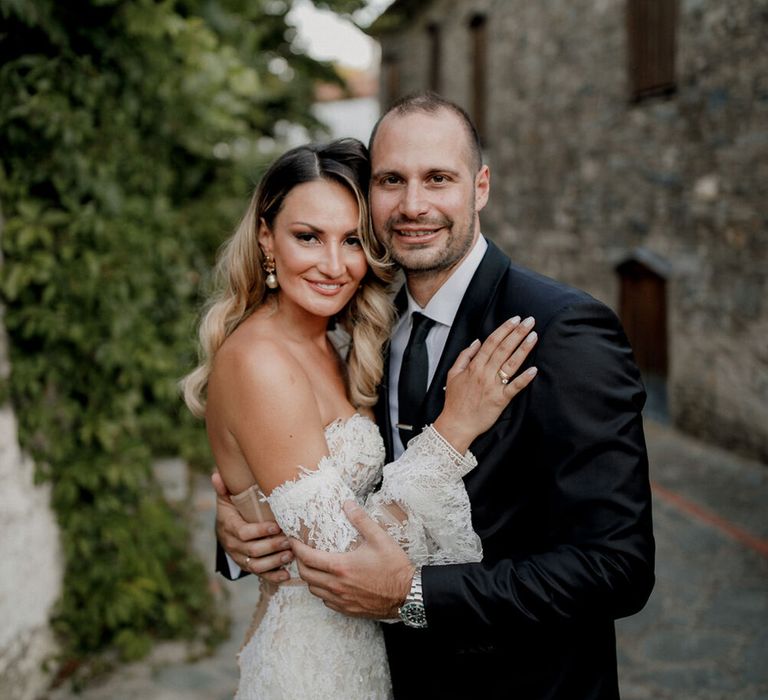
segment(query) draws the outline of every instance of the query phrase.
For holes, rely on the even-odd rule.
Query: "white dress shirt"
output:
[[[406,288],[408,304],[407,309],[394,325],[391,339],[389,363],[389,407],[392,430],[394,459],[398,458],[404,450],[397,427],[398,417],[398,385],[403,356],[412,328],[412,313],[418,312],[437,322],[430,330],[426,340],[428,359],[428,385],[431,383],[446,343],[452,324],[465,293],[485,253],[488,244],[481,234],[469,253],[423,308],[416,303]]]

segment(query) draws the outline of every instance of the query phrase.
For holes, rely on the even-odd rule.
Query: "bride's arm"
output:
[[[266,495],[276,519],[285,534],[300,538],[313,546],[328,550],[345,551],[357,535],[341,511],[342,502],[354,496],[330,460],[321,416],[306,371],[294,360],[271,343],[265,341],[245,348],[236,348],[217,358],[209,384],[207,423],[212,446],[231,437],[241,453],[248,470],[233,465],[231,461],[219,463],[221,475],[230,492],[237,493],[246,489],[255,481]]]

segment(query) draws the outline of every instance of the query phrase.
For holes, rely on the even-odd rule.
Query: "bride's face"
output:
[[[292,304],[313,315],[324,317],[333,316],[343,309],[357,290],[368,268],[359,233],[359,208],[353,193],[335,181],[319,180],[295,186],[286,197],[270,229],[263,223],[260,230],[260,243],[265,253],[274,257],[279,285],[278,296],[280,305]]]

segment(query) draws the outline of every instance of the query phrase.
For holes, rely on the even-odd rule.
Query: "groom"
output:
[[[471,445],[480,465],[465,478],[475,529],[483,541],[484,562],[414,569],[401,549],[358,508],[349,507],[347,514],[363,535],[363,544],[351,553],[329,554],[292,542],[301,575],[328,606],[346,614],[406,621],[384,626],[396,698],[467,697],[577,700],[618,698],[614,619],[640,611],[652,589],[654,548],[646,454],[640,413],[646,396],[628,342],[613,312],[587,295],[517,266],[480,234],[479,212],[488,201],[490,178],[473,125],[461,108],[430,93],[411,96],[395,104],[379,121],[371,138],[372,176],[370,200],[374,229],[406,273],[407,289],[399,298],[402,314],[394,329],[377,415],[390,459],[399,455],[409,435],[397,398],[400,372],[415,310],[434,321],[426,338],[429,385],[413,426],[414,434],[440,414],[447,372],[460,351],[513,315],[534,316],[540,339],[528,362],[538,368],[538,377],[504,412],[495,426]],[[263,535],[222,507],[217,530],[223,545],[254,572],[262,572],[286,556],[280,534],[245,544],[246,535]]]

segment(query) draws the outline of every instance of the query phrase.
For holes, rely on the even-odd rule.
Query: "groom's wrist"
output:
[[[395,616],[396,618],[400,608],[404,603],[411,589],[413,578],[417,571],[417,567],[411,564],[409,564],[403,571],[401,576],[398,577],[395,599]]]
[[[406,601],[412,585],[412,581],[417,568],[409,562],[408,566],[397,572],[393,572],[392,579],[395,582],[389,596],[388,601],[391,605],[384,617],[376,618],[383,622],[394,623],[401,621],[400,614],[400,610]]]
[[[421,567],[417,567],[414,571],[408,592],[398,610],[398,615],[405,625],[416,628],[427,628],[427,623],[422,591]]]

